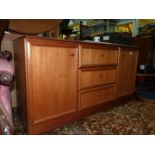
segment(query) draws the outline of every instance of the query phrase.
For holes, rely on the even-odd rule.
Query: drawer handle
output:
[[[106,55],[102,54],[101,53],[101,57],[104,57]]]
[[[101,74],[98,76],[101,78],[103,78],[103,75]]]
[[[99,97],[104,96],[102,94],[98,94]]]

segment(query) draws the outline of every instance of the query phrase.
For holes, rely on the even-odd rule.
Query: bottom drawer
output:
[[[99,104],[103,103],[107,101],[113,100],[115,97],[116,87],[114,86],[110,86],[106,87],[103,87],[91,90],[83,91],[80,92],[79,97],[79,107],[80,105],[79,109],[83,109],[89,107]]]

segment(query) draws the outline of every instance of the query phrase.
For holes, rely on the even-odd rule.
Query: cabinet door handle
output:
[[[73,53],[72,52],[69,56],[73,57],[75,54]]]
[[[127,56],[125,55],[127,54],[122,54],[123,57]]]

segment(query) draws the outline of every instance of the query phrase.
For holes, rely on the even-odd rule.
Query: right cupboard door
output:
[[[137,63],[138,51],[128,48],[121,48],[119,52],[119,62],[118,66],[117,87],[117,96],[121,96],[130,94],[134,92],[135,90],[136,73]]]

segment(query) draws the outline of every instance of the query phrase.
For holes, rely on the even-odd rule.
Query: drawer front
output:
[[[115,98],[116,87],[114,86],[110,86],[112,87],[101,88],[93,90],[82,92],[80,92],[80,97],[79,101],[80,109],[88,108],[89,107],[99,104],[112,100]]]
[[[95,49],[91,48],[93,49],[85,48],[80,48],[79,61],[79,67],[86,67],[97,66],[112,65],[116,65],[118,61],[117,55],[118,53],[118,51],[113,49]]]
[[[89,70],[84,71],[80,70],[79,73],[80,73],[79,76],[79,89],[89,88],[91,87],[98,86],[106,84],[115,83],[116,81],[116,73],[117,73],[116,69],[109,69],[103,70],[103,69],[101,70],[91,70],[87,71]]]

